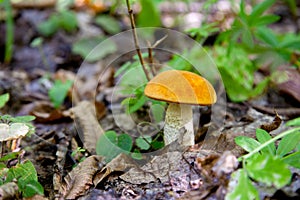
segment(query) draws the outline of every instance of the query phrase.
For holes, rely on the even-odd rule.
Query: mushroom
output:
[[[157,100],[164,101],[169,103],[165,116],[164,137],[164,143],[167,145],[177,140],[181,145],[186,146],[195,145],[194,139],[193,118],[192,105],[211,105],[215,103],[217,99],[216,93],[212,85],[204,78],[194,73],[186,71],[176,70],[168,70],[157,75],[151,80],[147,84],[144,92],[147,97]]]

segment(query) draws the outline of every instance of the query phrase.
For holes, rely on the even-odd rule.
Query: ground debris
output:
[[[74,199],[87,193],[92,186],[94,186],[93,182],[93,178],[97,171],[102,170],[100,169],[104,166],[102,160],[104,159],[100,156],[90,156],[81,163],[76,167],[64,178],[64,182],[61,187],[59,193],[63,195],[64,199]]]

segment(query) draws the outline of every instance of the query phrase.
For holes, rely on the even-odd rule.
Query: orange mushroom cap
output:
[[[158,100],[175,103],[189,104],[200,105],[210,105],[215,103],[217,99],[216,93],[212,85],[204,78],[194,73],[186,71],[174,70],[169,70],[161,73],[156,76],[151,80],[150,80],[145,89],[144,92],[147,97]]]

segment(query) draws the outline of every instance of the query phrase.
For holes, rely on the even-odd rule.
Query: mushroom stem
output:
[[[178,142],[184,146],[187,146],[194,145],[194,137],[193,122],[192,105],[183,104],[171,103],[170,103],[167,109],[166,113],[164,131],[164,141],[165,145],[167,145],[175,141],[175,140],[179,140]]]

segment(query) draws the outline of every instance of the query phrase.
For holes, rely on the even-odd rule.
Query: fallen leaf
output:
[[[82,162],[77,165],[64,179],[65,182],[60,189],[60,194],[63,194],[64,198],[67,199],[75,199],[86,194],[92,186],[96,186],[93,183],[93,178],[97,171],[101,170],[103,163],[102,164],[103,158],[100,156],[94,155],[87,158]]]
[[[91,153],[94,154],[96,153],[96,144],[101,135],[105,133],[104,132],[98,121],[96,117],[96,113],[95,106],[91,103],[87,101],[82,101],[76,106],[70,109],[71,113],[71,117],[75,120],[75,123],[79,136],[83,143],[85,148]]]

